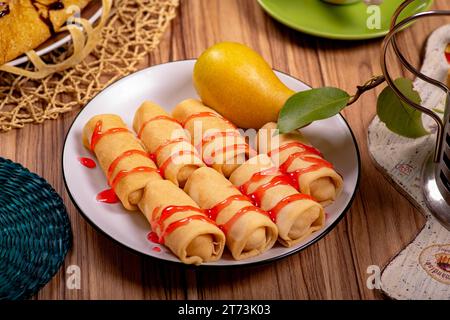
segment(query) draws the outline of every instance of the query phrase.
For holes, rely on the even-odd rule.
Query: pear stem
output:
[[[352,97],[347,104],[347,106],[354,104],[364,93],[373,89],[380,85],[386,81],[384,75],[378,75],[380,76],[375,76],[362,85],[361,86],[357,86],[357,92]]]

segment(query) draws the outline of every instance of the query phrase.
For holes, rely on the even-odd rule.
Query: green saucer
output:
[[[369,29],[367,25],[367,21],[371,14],[367,13],[368,6],[362,1],[355,4],[343,5],[338,5],[328,4],[320,0],[257,0],[263,9],[278,21],[296,30],[313,35],[332,39],[355,40],[368,39],[382,37],[388,33],[391,17],[403,0],[384,0],[380,7],[380,29]],[[404,18],[413,14],[427,10],[432,4],[433,0],[417,0],[407,7],[399,18]]]

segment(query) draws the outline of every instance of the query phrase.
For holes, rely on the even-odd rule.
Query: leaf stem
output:
[[[347,104],[347,106],[349,106],[355,103],[364,93],[373,89],[385,82],[386,78],[382,75],[378,75],[380,76],[375,76],[362,85],[361,86],[357,86],[357,92],[352,97]]]

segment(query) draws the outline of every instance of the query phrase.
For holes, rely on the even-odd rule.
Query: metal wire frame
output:
[[[387,62],[387,52],[389,48],[389,44],[393,46],[394,52],[399,59],[402,65],[417,77],[442,89],[447,95],[447,105],[450,101],[450,88],[443,83],[429,77],[422,73],[409,63],[400,50],[398,46],[396,37],[397,33],[413,22],[422,18],[433,16],[450,16],[450,10],[434,10],[418,13],[412,16],[406,18],[400,22],[397,22],[399,16],[407,6],[417,0],[405,0],[394,13],[391,22],[390,31],[383,41],[382,47],[381,64],[384,76],[387,83],[398,97],[407,104],[431,117],[438,124],[437,138],[434,156],[434,162],[439,162],[444,140],[444,133],[445,125],[439,116],[429,109],[411,100],[402,93],[395,84],[393,79],[389,73]]]

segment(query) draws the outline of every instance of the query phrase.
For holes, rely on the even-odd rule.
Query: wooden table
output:
[[[277,299],[379,299],[383,297],[379,292],[366,288],[367,266],[376,265],[382,267],[398,252],[412,240],[424,224],[424,219],[404,197],[392,187],[374,167],[367,150],[367,128],[375,112],[377,90],[364,95],[359,102],[343,112],[355,134],[361,151],[362,169],[361,183],[353,205],[343,220],[322,240],[298,254],[264,266],[219,270],[194,270],[166,264],[131,253],[96,231],[84,220],[70,201],[63,182],[60,161],[64,138],[77,112],[68,113],[58,120],[30,126],[1,135],[0,155],[18,162],[46,178],[62,196],[68,209],[73,228],[74,244],[67,257],[64,266],[51,282],[38,293],[37,299]],[[380,73],[379,60],[380,40],[353,42],[341,42],[314,38],[291,30],[276,22],[263,12],[254,0],[183,0],[177,16],[166,33],[159,48],[150,55],[142,67],[179,59],[194,58],[215,42],[229,40],[245,43],[257,50],[277,69],[288,73],[314,86],[336,86],[353,92],[356,85],[363,83],[372,75]],[[425,36],[444,21],[437,19],[425,23],[404,35],[408,55],[417,61]],[[66,270],[71,265],[78,265],[81,271],[81,290],[66,289]],[[446,1],[438,0],[434,6],[443,10]]]

